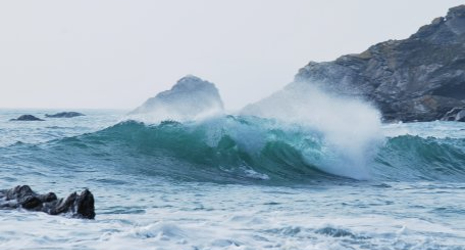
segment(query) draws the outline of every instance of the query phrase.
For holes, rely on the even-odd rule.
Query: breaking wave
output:
[[[265,183],[269,184],[302,183],[331,180],[377,180],[381,181],[415,180],[465,181],[465,140],[461,139],[422,137],[406,135],[376,140],[365,148],[364,159],[354,161],[349,150],[345,152],[326,137],[325,133],[297,124],[284,124],[276,120],[253,117],[231,116],[222,116],[198,122],[183,123],[167,121],[154,125],[149,125],[134,121],[126,121],[96,132],[57,140],[38,145],[16,144],[10,147],[21,148],[30,153],[22,156],[31,160],[35,164],[42,164],[51,167],[67,166],[74,169],[88,168],[116,171],[122,174],[129,174],[166,177],[178,180],[223,182],[228,183]]]

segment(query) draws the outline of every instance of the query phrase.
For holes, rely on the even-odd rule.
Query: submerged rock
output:
[[[0,190],[0,209],[11,209],[22,208],[31,211],[39,211],[47,213],[51,215],[56,215],[70,213],[74,218],[95,219],[94,199],[93,195],[90,191],[86,189],[79,194],[79,195],[75,192],[71,194],[65,199],[58,199],[56,195],[52,192],[45,194],[36,194],[28,185],[23,185],[7,190]]]
[[[43,121],[45,120],[36,117],[32,115],[23,115],[15,119],[11,119],[10,121]]]
[[[179,80],[170,90],[164,91],[149,99],[139,107],[130,113],[130,115],[135,115],[139,114],[150,115],[159,120],[176,120],[178,121],[194,119],[200,116],[223,112],[223,104],[218,90],[213,83],[203,80],[195,76],[190,75]]]
[[[70,118],[82,116],[86,116],[84,114],[76,112],[61,112],[52,115],[48,114],[44,115],[48,118]]]
[[[335,61],[318,63],[311,62],[299,71],[291,85],[297,85],[314,84],[326,90],[340,95],[353,96],[369,101],[379,108],[385,121],[431,121],[440,119],[455,108],[465,108],[465,4],[451,9],[446,16],[434,19],[431,24],[421,27],[418,32],[403,40],[391,40],[374,45],[363,53],[342,56]]]

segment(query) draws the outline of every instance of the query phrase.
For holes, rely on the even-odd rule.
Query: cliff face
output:
[[[343,56],[334,61],[321,63],[311,62],[299,71],[295,78],[295,82],[287,87],[292,88],[302,84],[315,84],[331,92],[344,95],[356,96],[373,103],[382,113],[384,120],[389,121],[430,121],[440,119],[454,120],[450,115],[451,110],[465,110],[465,4],[450,9],[447,16],[434,19],[431,24],[421,27],[415,34],[404,40],[392,40],[374,45],[363,53]]]

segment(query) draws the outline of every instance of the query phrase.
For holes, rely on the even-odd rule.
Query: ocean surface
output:
[[[93,192],[96,203],[96,220],[84,220],[17,210],[0,210],[0,249],[168,249],[192,250],[199,249],[323,249],[379,249],[454,250],[465,249],[465,123],[447,122],[384,124],[370,141],[345,140],[341,145],[337,139],[345,135],[327,132],[305,125],[249,116],[223,115],[185,123],[170,121],[150,124],[128,119],[123,111],[95,110],[79,110],[87,116],[68,119],[50,119],[40,122],[9,122],[23,114],[32,114],[42,118],[47,114],[63,110],[0,110],[0,189],[7,189],[28,183],[34,191],[42,193],[54,191],[60,198],[88,187]],[[359,138],[357,133],[348,138]]]

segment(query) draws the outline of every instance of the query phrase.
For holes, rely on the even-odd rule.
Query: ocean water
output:
[[[353,149],[349,143],[339,144],[327,132],[301,124],[247,116],[222,115],[198,121],[180,123],[172,121],[150,124],[127,120],[125,112],[102,110],[83,110],[87,116],[68,119],[48,119],[42,122],[11,122],[7,120],[28,113],[41,117],[52,110],[0,110],[0,188],[7,189],[26,183],[39,193],[53,191],[61,197],[88,187],[93,193],[96,201],[96,220],[83,220],[17,210],[0,210],[0,249],[283,249],[455,249],[465,249],[465,123],[439,122],[383,125],[370,140],[353,140]]]

